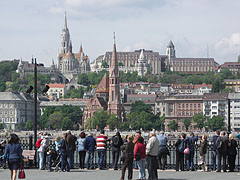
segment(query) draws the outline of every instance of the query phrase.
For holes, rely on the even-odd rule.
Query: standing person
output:
[[[97,146],[98,160],[98,168],[101,170],[103,170],[103,162],[105,157],[106,151],[106,142],[107,144],[108,137],[104,135],[104,130],[101,130],[100,134],[101,135],[97,136],[96,141]]]
[[[176,152],[176,171],[179,171],[179,167],[180,167],[180,170],[183,171],[184,171],[184,150],[186,147],[186,143],[185,141],[186,135],[187,134],[183,133],[181,134],[181,138],[177,140],[176,144],[175,142]]]
[[[70,166],[68,161],[67,160],[67,153],[68,155],[67,149],[67,145],[66,138],[67,134],[65,133],[62,134],[62,139],[60,144],[58,145],[61,155],[61,170],[62,172],[66,170],[68,173],[70,170]]]
[[[79,167],[80,169],[84,169],[84,167],[86,152],[84,146],[84,142],[86,138],[85,138],[86,136],[84,132],[81,132],[79,136],[81,137],[77,140],[78,147],[79,157]]]
[[[47,132],[45,132],[41,138],[42,140],[40,144],[40,146],[38,150],[39,160],[39,169],[41,170],[45,170],[46,158],[45,154],[49,144],[49,137],[47,136]]]
[[[113,158],[112,162],[113,160],[112,164],[113,162],[112,166],[114,170],[118,170],[118,163],[120,152],[120,148],[123,144],[123,142],[122,138],[120,134],[120,132],[116,132],[116,135],[112,137],[112,160]]]
[[[134,145],[132,141],[133,141],[133,136],[128,136],[127,141],[124,145],[121,146],[121,150],[123,151],[123,157],[122,172],[121,179],[119,180],[124,180],[126,168],[128,168],[128,180],[131,180],[133,175],[133,166],[134,150]]]
[[[220,131],[216,130],[218,131],[215,131],[215,134],[212,139],[212,144],[213,148],[212,155],[213,171],[216,171],[217,164],[216,166],[217,162],[216,164],[217,160],[216,162],[217,157],[216,142],[218,138],[220,135]]]
[[[200,161],[202,166],[202,170],[205,171],[207,171],[206,162],[205,158],[207,151],[207,135],[204,134],[202,137],[202,140],[200,144],[200,151],[199,149],[200,155]]]
[[[189,151],[191,153],[187,154],[187,170],[189,170],[191,165],[191,172],[192,171],[196,170],[194,168],[194,157],[195,149],[195,145],[198,140],[198,135],[195,136],[193,132],[191,132],[190,135],[191,136],[186,138],[187,145],[188,143]]]
[[[217,155],[218,159],[217,172],[221,172],[222,158],[223,160],[223,171],[226,172],[226,158],[228,150],[228,144],[229,140],[228,139],[225,135],[227,134],[223,131],[222,133],[221,131],[221,135],[218,138],[216,142]]]
[[[135,148],[134,151],[134,159],[135,159],[139,169],[139,179],[146,179],[145,165],[146,159],[146,144],[145,146],[143,137],[139,137],[138,139],[138,143]],[[138,155],[136,154],[140,154],[140,159],[136,159],[139,157],[137,157]]]
[[[68,130],[67,133],[66,139],[67,145],[67,149],[68,151],[67,156],[67,160],[70,165],[70,169],[73,169],[74,167],[74,154],[76,149],[76,145],[77,137],[73,135],[72,134],[70,130]]]
[[[94,169],[93,158],[94,160],[94,154],[96,143],[96,141],[93,136],[93,133],[89,133],[91,134],[85,139],[84,143],[84,147],[86,151],[86,168],[89,169]]]
[[[6,146],[4,153],[4,159],[8,161],[8,165],[11,172],[11,180],[16,180],[17,171],[19,168],[23,158],[22,153],[22,149],[19,143],[19,137],[15,134],[10,134],[10,138],[9,142]]]
[[[57,136],[55,140],[55,149],[58,154],[59,154],[60,150],[59,151],[59,146],[61,142],[61,140],[59,136]]]
[[[158,156],[159,168],[163,170],[165,169],[165,167],[167,160],[168,149],[167,148],[167,138],[164,134],[164,131],[160,132],[160,135],[157,135],[157,138],[159,142],[159,149]]]
[[[136,146],[138,142],[138,138],[143,136],[142,135],[142,134],[140,130],[138,130],[137,132],[136,130],[136,135],[133,141],[133,143],[135,146],[133,147],[137,147]],[[134,159],[133,162],[133,167],[134,169],[138,169],[137,164],[137,163]]]
[[[234,136],[232,133],[229,137],[228,150],[228,158],[229,168],[229,172],[234,172],[235,167],[235,163],[237,152],[236,147],[237,149],[237,143],[235,139],[234,141]]]
[[[157,139],[154,131],[152,131],[151,133],[150,131],[149,137],[150,137],[146,146],[147,163],[147,167],[149,176],[148,179],[151,180],[157,180],[158,178],[157,170],[158,166],[157,156],[158,156],[159,143],[158,139]]]

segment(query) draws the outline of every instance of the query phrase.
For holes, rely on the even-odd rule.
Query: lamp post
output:
[[[34,70],[34,145],[37,141],[37,66],[36,59],[35,57]]]
[[[230,105],[230,99],[228,99],[228,133],[227,131],[228,137],[231,132],[231,120],[230,117],[231,119],[230,114],[230,108],[231,110]]]

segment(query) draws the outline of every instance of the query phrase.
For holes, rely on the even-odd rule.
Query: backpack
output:
[[[185,148],[185,143],[183,139],[180,144],[179,143],[178,148],[179,152],[183,153]]]
[[[112,141],[114,142],[112,142],[114,146],[118,146],[119,144],[119,140],[120,142],[119,136],[115,136]]]
[[[36,145],[35,143],[36,148],[40,148],[41,144],[41,143],[43,139],[39,139],[36,143]]]

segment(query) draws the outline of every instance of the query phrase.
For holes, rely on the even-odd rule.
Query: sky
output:
[[[43,63],[47,66],[51,65],[52,59],[57,60],[57,55],[60,49],[60,38],[64,20],[64,12],[67,11],[67,19],[74,52],[78,51],[82,43],[84,53],[88,55],[91,61],[95,60],[99,55],[103,55],[107,51],[111,51],[113,44],[113,32],[116,32],[117,51],[132,51],[142,48],[159,52],[161,54],[165,54],[168,43],[171,39],[175,46],[177,57],[208,57],[212,57],[220,64],[227,61],[237,61],[237,58],[240,53],[240,0],[6,0],[8,1],[1,0],[0,3],[0,60],[9,60],[22,58],[25,61],[31,61],[31,57],[35,57],[39,63]]]

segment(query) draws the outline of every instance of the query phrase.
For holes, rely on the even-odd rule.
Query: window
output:
[[[182,108],[184,108],[184,104],[182,104]]]
[[[112,101],[114,101],[114,91],[112,91]]]
[[[7,109],[6,111],[5,109],[5,115],[9,114],[8,113]]]
[[[190,108],[192,109],[192,104],[190,104]]]
[[[198,108],[200,109],[200,104],[198,104]]]
[[[118,84],[117,79],[115,80],[115,84]]]
[[[114,84],[114,79],[112,79],[112,84]]]
[[[196,104],[194,104],[194,109],[196,109]]]
[[[181,108],[181,104],[179,104],[178,106],[179,110]]]
[[[185,115],[183,111],[182,114],[183,117]]]
[[[188,104],[186,104],[186,108],[188,108]]]

